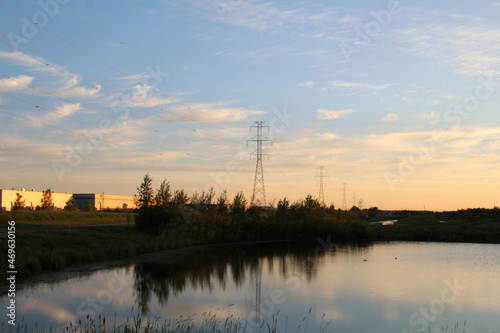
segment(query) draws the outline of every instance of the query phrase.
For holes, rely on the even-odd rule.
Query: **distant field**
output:
[[[129,222],[133,225],[134,217],[132,213],[116,212],[46,212],[36,211],[34,212],[0,212],[0,223],[5,223],[8,221],[16,221],[16,224],[20,227],[35,226],[79,226],[92,225],[107,224],[121,222]]]
[[[467,221],[456,219],[452,219],[444,221],[432,215],[426,216],[418,216],[402,218],[397,221],[394,225],[372,225],[372,233],[375,240],[408,241],[424,241],[447,242],[463,242],[486,243],[500,243],[500,221],[489,218],[479,218]]]

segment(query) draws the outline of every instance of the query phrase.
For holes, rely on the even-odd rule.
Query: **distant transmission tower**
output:
[[[345,183],[343,183],[342,189],[341,189],[343,193],[342,210],[347,211],[347,193],[348,189],[347,188],[347,184]]]
[[[324,173],[325,171],[325,170],[324,166],[320,166],[318,169],[319,175],[317,176],[319,179],[319,188],[320,186],[318,200],[321,204],[325,205],[324,194],[324,178],[326,177]]]
[[[364,199],[362,198],[360,198],[358,206],[359,209],[362,210],[364,209]]]
[[[257,134],[251,139],[247,141],[247,146],[249,141],[256,142],[256,149],[252,155],[256,155],[257,157],[255,174],[253,192],[251,200],[251,205],[256,206],[266,206],[267,202],[265,192],[264,177],[262,160],[262,156],[268,154],[263,154],[262,145],[263,142],[273,142],[263,135],[262,132],[263,127],[268,129],[268,126],[265,126],[265,121],[257,121],[251,126],[250,130],[255,127],[257,130]]]
[[[354,192],[353,195],[353,206],[357,206],[356,197],[356,192]]]

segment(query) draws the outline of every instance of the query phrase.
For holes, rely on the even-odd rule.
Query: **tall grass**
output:
[[[20,229],[16,230],[16,257],[20,259],[16,261],[16,266],[19,276],[25,277],[46,271],[99,262],[123,259],[136,255],[170,249],[173,245],[165,241],[164,237],[156,237],[127,226],[75,228],[37,230],[26,230]],[[0,260],[0,279],[2,284],[6,283],[5,276],[7,260]],[[5,244],[3,238],[0,243]]]
[[[161,318],[142,317],[137,315],[127,319],[124,323],[118,324],[115,322],[110,324],[105,317],[99,316],[95,318],[89,316],[75,324],[71,323],[61,328],[43,330],[37,328],[31,329],[23,322],[20,323],[13,327],[3,322],[0,328],[2,332],[7,333],[128,333],[183,333],[187,332],[200,333],[283,333],[293,332],[296,333],[302,332],[306,333],[313,332],[336,332],[333,328],[328,329],[332,321],[325,323],[323,321],[326,314],[323,314],[319,327],[313,330],[307,327],[311,311],[304,317],[298,327],[294,328],[288,329],[288,317],[285,317],[285,328],[278,329],[279,325],[279,311],[271,318],[270,322],[264,322],[258,327],[250,325],[243,319],[232,316],[222,318],[210,312],[201,314],[199,317],[195,315],[183,316],[173,319],[161,321]],[[439,327],[429,328],[427,333],[466,333],[466,320],[462,326],[458,323],[451,327],[448,325]]]
[[[76,221],[81,220],[112,219],[118,219],[123,221],[127,221],[127,216],[131,213],[117,212],[86,212],[48,211],[0,211],[0,222],[16,220],[16,222],[31,223],[57,221]]]

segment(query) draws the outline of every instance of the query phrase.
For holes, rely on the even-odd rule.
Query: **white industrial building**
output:
[[[134,196],[115,195],[100,193],[89,193],[83,194],[63,193],[51,192],[52,202],[54,206],[54,210],[62,210],[66,206],[66,202],[74,195],[78,206],[80,210],[84,210],[89,206],[96,210],[110,210],[127,208],[128,209],[135,209]],[[11,211],[17,198],[17,194],[21,195],[21,201],[24,201],[25,208],[35,210],[37,206],[41,206],[43,193],[42,191],[19,189],[12,189],[10,190],[0,189],[0,210],[7,211]]]

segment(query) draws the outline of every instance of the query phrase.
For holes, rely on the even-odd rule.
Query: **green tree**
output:
[[[25,200],[20,200],[22,199],[22,195],[18,193],[16,193],[16,198],[13,205],[12,209],[15,210],[23,210],[25,207]]]
[[[200,198],[201,204],[206,206],[207,205],[211,205],[212,203],[212,201],[215,196],[215,192],[213,187],[210,187],[210,188],[207,192],[203,191]]]
[[[95,208],[92,204],[90,200],[88,200],[85,202],[85,206],[84,210],[90,212],[90,211],[94,211],[95,209]]]
[[[288,213],[290,207],[290,203],[287,199],[286,196],[284,199],[280,199],[277,206],[276,213],[276,219],[279,221],[283,221],[287,219]]]
[[[156,206],[161,206],[166,207],[171,200],[172,198],[172,194],[170,188],[170,184],[166,179],[162,181],[155,197],[155,202]]]
[[[141,184],[137,189],[138,191],[138,195],[134,195],[134,201],[138,209],[146,209],[151,206],[154,202],[154,191],[152,185],[152,179],[148,173],[146,173]]]
[[[303,202],[303,206],[306,211],[308,212],[312,212],[317,210],[321,208],[322,206],[320,202],[315,198],[312,195],[308,194]]]
[[[247,205],[247,201],[242,191],[239,191],[235,196],[232,203],[232,211],[233,221],[236,222],[243,222],[245,218],[246,207]]]
[[[219,197],[217,199],[217,210],[219,214],[224,215],[227,213],[228,207],[228,202],[227,193],[225,189],[224,191],[220,193]]]
[[[180,190],[176,190],[174,193],[173,201],[176,207],[177,206],[184,205],[188,203],[189,202],[189,198],[186,192],[182,189]]]
[[[52,191],[49,189],[45,190],[47,191],[43,191],[41,202],[41,210],[49,210],[53,209],[54,205],[52,199]]]
[[[75,198],[73,194],[68,201],[66,201],[64,209],[67,210],[72,211],[76,211],[78,210],[78,206]]]

